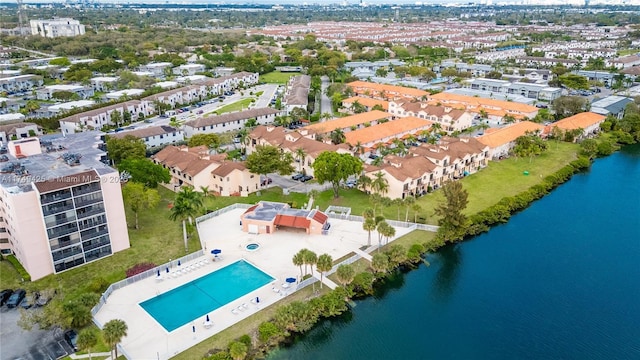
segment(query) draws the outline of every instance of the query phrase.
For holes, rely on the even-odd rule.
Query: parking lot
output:
[[[63,338],[63,331],[41,330],[36,327],[29,331],[24,330],[18,326],[17,322],[20,317],[20,313],[17,308],[9,309],[4,305],[0,310],[0,359],[5,360],[49,360],[58,359],[70,354],[72,350]]]

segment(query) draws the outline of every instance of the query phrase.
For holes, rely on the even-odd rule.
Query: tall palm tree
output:
[[[238,134],[241,145],[242,153],[246,153],[246,146],[248,145],[249,135],[248,137],[248,132],[246,128],[244,128],[240,130]]]
[[[378,250],[379,252],[381,245],[382,247],[382,240],[383,236],[387,233],[387,229],[386,228],[391,226],[385,221],[387,220],[381,220],[377,225],[376,229],[378,233]]]
[[[381,235],[386,239],[385,244],[388,244],[389,238],[395,236],[395,228],[388,224],[389,223],[384,222],[386,225],[382,227],[383,228],[378,231],[381,231]]]
[[[300,268],[301,274],[301,278],[300,276],[301,280],[303,276],[302,266],[305,264],[304,260],[304,251],[307,249],[301,249],[300,251],[293,256],[292,261],[295,266],[299,266]]]
[[[122,320],[118,319],[114,319],[107,322],[104,326],[102,330],[104,339],[113,351],[115,351],[115,355],[114,359],[118,357],[117,346],[120,342],[123,337],[127,336],[128,327],[126,323]]]
[[[377,225],[375,221],[375,218],[365,218],[364,222],[363,223],[363,230],[367,231],[368,233],[368,241],[367,246],[371,246],[371,232],[375,230]]]
[[[383,195],[387,193],[389,188],[388,180],[384,177],[384,173],[380,171],[379,171],[374,174],[375,177],[371,185],[373,191],[381,195]]]
[[[363,174],[358,178],[358,182],[357,183],[359,188],[361,188],[363,192],[367,193],[368,188],[371,187],[372,181],[373,180],[369,177]]]
[[[415,204],[416,198],[410,195],[408,195],[403,199],[403,203],[406,208],[405,218],[405,222],[408,222],[409,210],[413,204]]]
[[[202,197],[203,197],[202,201],[204,205],[205,209],[205,213],[207,213],[206,201],[209,197],[213,198],[214,196],[213,192],[209,189],[209,186],[200,186],[200,190],[202,193]]]
[[[364,147],[360,141],[358,141],[354,147],[353,145],[352,151],[359,156],[361,156],[364,152]]]
[[[313,273],[313,267],[317,262],[318,258],[315,252],[308,250],[305,249],[304,255],[304,259],[305,267],[307,266],[305,265],[310,265],[310,272]]]
[[[87,351],[89,354],[89,359],[91,360],[92,356],[91,351],[92,348],[97,345],[98,339],[98,335],[95,328],[88,328],[79,332],[77,340],[77,346],[79,350],[83,351]]]
[[[323,277],[325,272],[330,271],[333,266],[333,262],[332,257],[328,254],[323,254],[318,257],[317,262],[317,270],[320,272],[321,276],[321,290],[322,288],[322,283]]]
[[[295,155],[296,159],[299,161],[300,169],[300,173],[302,173],[305,160],[307,155],[304,149],[305,148],[298,148],[297,150],[296,148]]]
[[[418,212],[422,210],[422,209],[421,205],[416,202],[412,205],[412,209],[414,212],[414,222],[417,223],[417,220]]]
[[[246,344],[240,341],[235,341],[229,345],[229,355],[235,360],[241,360],[245,359],[247,355],[248,349]]]
[[[183,229],[183,234],[185,246],[185,251],[188,251],[186,220],[189,220],[190,225],[193,221],[193,217],[197,215],[202,207],[202,194],[193,190],[194,189],[185,185],[176,196],[169,218],[174,221],[178,220],[182,221]]]

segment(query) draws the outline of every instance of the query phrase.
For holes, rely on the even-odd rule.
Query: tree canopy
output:
[[[122,172],[127,171],[131,176],[131,181],[143,184],[147,187],[154,188],[160,183],[167,183],[171,180],[171,176],[169,170],[164,168],[160,165],[158,165],[147,159],[139,158],[130,158],[122,160],[118,166],[118,170]]]
[[[516,140],[513,150],[514,154],[520,157],[529,157],[531,162],[533,157],[539,155],[547,149],[547,143],[538,136],[533,134],[529,134],[518,137]]]
[[[320,183],[331,182],[333,189],[335,199],[339,196],[340,181],[345,181],[351,176],[360,174],[363,168],[361,160],[349,154],[341,154],[334,152],[325,151],[318,156],[313,164],[314,174],[316,178]]]
[[[435,210],[435,214],[441,217],[438,221],[440,226],[439,235],[445,238],[443,239],[452,241],[459,239],[462,235],[462,230],[466,224],[467,219],[463,212],[468,203],[468,193],[463,187],[461,182],[455,181],[449,181],[443,186],[442,190],[445,197],[445,201],[437,206]]]
[[[135,214],[135,229],[139,229],[138,220],[138,214],[141,209],[154,208],[160,202],[160,197],[156,189],[146,188],[141,183],[129,182],[123,187],[122,191],[124,200],[126,203]]]
[[[574,115],[582,112],[587,111],[588,105],[587,101],[585,98],[577,96],[561,96],[553,101],[552,104],[556,114],[556,119],[560,119]]]
[[[140,139],[131,135],[127,135],[122,138],[117,138],[109,137],[106,142],[108,155],[109,157],[116,165],[126,159],[144,159],[146,154],[146,144]]]
[[[203,145],[209,148],[214,148],[220,144],[219,136],[215,134],[195,134],[189,138],[188,145],[190,147],[202,146]]]
[[[254,173],[264,175],[269,173],[276,172],[282,175],[286,175],[291,173],[295,170],[292,164],[293,160],[293,156],[289,153],[285,153],[276,147],[268,145],[263,146],[259,144],[254,152],[247,156],[246,165],[249,170]]]

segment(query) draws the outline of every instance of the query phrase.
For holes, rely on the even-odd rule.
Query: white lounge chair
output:
[[[245,308],[241,305],[237,307],[237,310],[241,311],[241,312],[245,310]]]
[[[281,292],[280,291],[278,288],[274,287],[272,289],[273,292],[277,293]]]
[[[245,309],[249,309],[248,305],[245,303],[244,302],[241,306]]]
[[[239,313],[239,311],[238,310],[234,308],[234,309],[231,310],[231,311],[234,315],[238,315]]]
[[[204,321],[203,324],[204,328],[208,329],[212,327],[213,325],[214,324],[210,321]]]

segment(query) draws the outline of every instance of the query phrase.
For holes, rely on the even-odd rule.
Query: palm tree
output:
[[[300,268],[301,274],[301,278],[300,276],[301,280],[303,276],[302,267],[305,263],[304,260],[304,251],[307,249],[301,249],[300,251],[293,256],[292,261],[295,266],[299,266]]]
[[[381,230],[381,235],[386,239],[385,244],[388,244],[389,238],[395,236],[395,228],[388,224],[389,223],[384,222],[386,225],[381,228],[383,229],[379,229],[379,233]]]
[[[387,255],[383,253],[377,253],[372,256],[371,266],[372,268],[375,273],[383,273],[387,271],[388,269],[389,264],[389,260]]]
[[[191,187],[183,187],[179,193],[176,196],[169,218],[174,221],[178,220],[182,221],[183,229],[183,234],[185,246],[185,251],[188,251],[186,220],[188,220],[191,225],[193,217],[197,215],[202,207],[202,194],[193,190]]]
[[[306,269],[306,265],[310,265],[311,271],[312,274],[313,272],[313,267],[317,262],[318,258],[315,252],[305,249],[304,256],[304,261],[305,267]]]
[[[317,262],[317,270],[320,272],[321,276],[321,290],[322,288],[322,283],[323,277],[325,272],[330,271],[333,266],[333,262],[332,257],[328,254],[323,254],[318,257]]]
[[[363,230],[367,231],[368,233],[368,241],[367,246],[371,246],[371,232],[375,230],[377,225],[375,221],[375,218],[371,217],[373,218],[365,218],[364,222],[363,223]]]
[[[229,345],[229,355],[235,360],[241,360],[245,359],[246,356],[248,351],[247,345],[245,343],[238,341],[234,342]]]
[[[392,204],[397,206],[397,220],[400,221],[400,209],[403,205],[403,199],[399,198],[397,198],[392,200]]]
[[[238,134],[239,135],[239,139],[241,144],[241,148],[243,153],[246,153],[246,147],[248,143],[249,138],[248,136],[248,132],[246,128],[244,128],[240,130]]]
[[[375,212],[373,208],[367,208],[363,211],[362,216],[364,219],[371,218],[375,218]]]
[[[181,128],[184,122],[185,121],[179,120],[175,117],[171,117],[169,121],[169,126],[176,128]]]
[[[200,186],[200,190],[202,193],[203,200],[203,204],[205,204],[205,214],[206,212],[207,214],[206,201],[209,197],[212,197],[213,199],[214,195],[213,193],[209,188],[209,186]]]
[[[372,179],[369,177],[363,174],[358,178],[358,182],[357,183],[359,188],[361,188],[363,192],[367,193],[368,188],[372,185]]]
[[[353,148],[354,153],[360,156],[364,153],[364,147],[361,143],[359,140]]]
[[[353,267],[349,264],[343,264],[338,267],[336,271],[336,275],[338,280],[341,284],[344,287],[353,281],[353,280],[355,276],[355,271]]]
[[[372,182],[371,186],[373,191],[379,194],[383,195],[387,193],[389,187],[387,179],[384,176],[384,172],[383,174],[380,170],[378,172],[374,174],[375,178]]]
[[[302,173],[305,160],[307,155],[304,149],[305,148],[298,148],[297,150],[296,148],[295,155],[296,159],[299,161],[300,169],[300,173]]]
[[[403,203],[406,207],[405,222],[408,222],[409,210],[413,204],[415,204],[416,199],[412,196],[411,195],[407,195],[403,200]]]
[[[123,337],[127,336],[128,327],[126,323],[122,320],[118,319],[114,319],[107,322],[104,326],[102,330],[104,339],[110,347],[115,353],[114,359],[118,357],[117,346],[120,342]]]
[[[375,218],[376,206],[380,203],[382,198],[380,194],[376,193],[373,193],[369,195],[369,201],[372,203],[373,207],[373,214]]]
[[[422,210],[422,209],[421,205],[416,202],[412,205],[412,209],[414,212],[414,223],[417,223],[417,220],[418,212]]]
[[[379,252],[381,245],[382,247],[382,237],[387,233],[387,229],[386,228],[391,226],[385,221],[387,220],[381,220],[377,225],[376,229],[378,233],[378,241],[379,245],[378,250]]]
[[[346,137],[343,132],[342,129],[337,129],[333,131],[332,131],[330,135],[331,140],[334,145],[343,144],[346,139]]]

